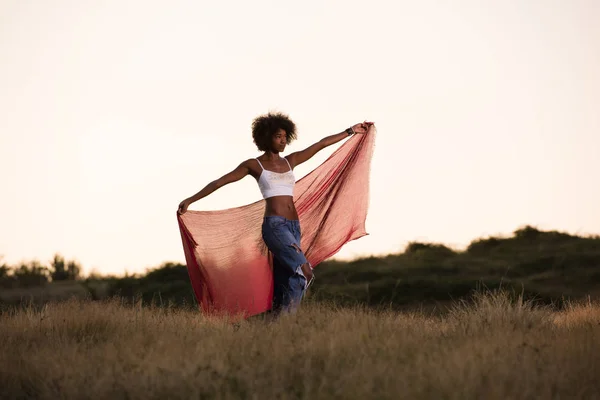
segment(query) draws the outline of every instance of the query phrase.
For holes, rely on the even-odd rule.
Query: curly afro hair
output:
[[[270,147],[272,138],[281,128],[286,132],[286,141],[288,145],[297,138],[295,125],[288,115],[278,112],[269,112],[268,114],[257,116],[252,123],[252,132],[253,140],[259,151],[268,151]]]

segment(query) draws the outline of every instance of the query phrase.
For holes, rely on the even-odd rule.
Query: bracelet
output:
[[[352,127],[350,127],[345,130],[345,131],[348,135],[349,136],[354,135],[352,134],[356,134],[355,133]]]

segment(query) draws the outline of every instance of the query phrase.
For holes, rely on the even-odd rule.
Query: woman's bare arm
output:
[[[292,153],[286,157],[291,164],[292,170],[295,166],[299,165],[313,157],[316,153],[323,149],[348,137],[348,133],[342,132],[337,134],[331,135],[324,138],[303,150],[296,152]]]
[[[348,137],[348,133],[344,131],[336,134],[325,137],[314,144],[301,151],[295,152],[286,157],[290,163],[293,169],[295,166],[299,165],[313,157],[318,152],[323,149]],[[374,122],[365,122],[363,123],[356,124],[352,127],[356,134],[366,133],[368,129]]]
[[[246,160],[232,171],[209,183],[197,193],[184,200],[179,204],[178,213],[182,214],[186,212],[189,205],[207,196],[223,186],[240,180],[250,173],[249,162],[251,160]]]

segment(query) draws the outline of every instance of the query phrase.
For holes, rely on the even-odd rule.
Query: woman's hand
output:
[[[370,126],[374,125],[374,122],[371,122],[365,121],[362,123],[358,123],[352,126],[353,131],[357,134],[366,134]]]
[[[180,215],[185,213],[191,202],[187,199],[185,199],[179,204],[177,212]]]

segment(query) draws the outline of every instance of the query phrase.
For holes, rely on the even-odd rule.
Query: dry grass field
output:
[[[21,306],[0,314],[0,398],[79,399],[460,399],[531,399],[600,398],[600,305],[592,302],[574,304],[560,311],[539,307],[503,292],[477,294],[470,303],[458,303],[445,315],[378,311],[307,303],[298,314],[270,322],[257,318],[237,323],[205,317],[196,311],[123,305],[116,299],[105,301],[74,300],[33,307]]]

